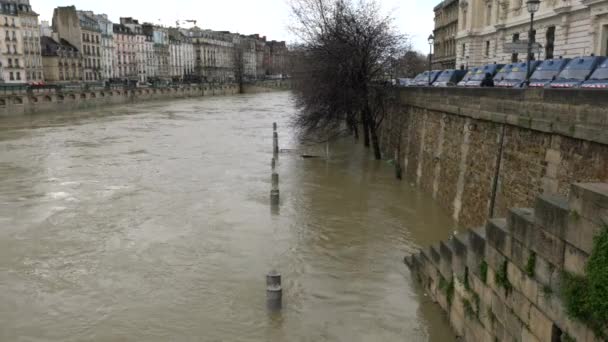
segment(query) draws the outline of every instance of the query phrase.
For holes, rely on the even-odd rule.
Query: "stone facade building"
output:
[[[4,40],[4,44],[2,44],[0,62],[0,81],[6,83],[15,83],[38,82],[43,80],[43,76],[42,61],[40,51],[40,38],[38,24],[38,15],[32,10],[28,0],[4,0],[0,2],[0,24],[4,26],[1,35]]]
[[[132,81],[138,80],[137,56],[135,35],[130,28],[122,24],[118,24],[113,26],[116,49],[116,55],[115,59],[116,63],[115,74],[115,78],[125,81],[125,80]]]
[[[459,0],[444,0],[434,8],[435,15],[434,44],[433,69],[454,69],[456,66],[456,35],[458,31]]]
[[[202,80],[213,82],[221,82],[232,81],[235,79],[234,70],[234,43],[233,36],[228,32],[220,32],[208,30],[202,30],[198,28],[194,28],[189,31],[189,35],[194,45],[195,55],[195,74]]]
[[[99,82],[103,80],[101,70],[101,31],[97,20],[87,12],[79,11],[73,6],[67,7],[59,7],[55,9],[53,19],[53,31],[57,33],[59,38],[68,42],[75,47],[81,52],[83,69],[82,81],[87,82]]]
[[[533,37],[528,37],[530,16],[524,0],[460,0],[459,9],[458,32],[456,38],[457,65],[465,65],[476,66],[489,63],[509,63],[526,59],[526,54],[514,54],[510,51],[505,51],[504,44],[515,41],[532,39],[543,47],[536,59],[544,59],[562,56],[568,58],[592,54],[601,55],[608,55],[608,0],[543,0],[535,18],[535,30]]]
[[[51,37],[45,36],[41,38],[41,52],[45,78],[46,82],[55,83],[72,83],[79,82],[82,78],[82,57],[77,48],[73,46],[68,42],[64,40],[57,41]]]
[[[121,25],[124,25],[130,29],[133,35],[135,56],[137,79],[138,81],[143,83],[147,82],[147,76],[145,64],[146,62],[145,45],[146,41],[146,37],[143,31],[143,26],[136,20],[130,17],[125,18],[120,18]]]
[[[173,29],[169,29],[169,47],[170,59],[169,72],[170,76],[173,80],[182,81],[186,79],[191,79],[194,74],[194,47],[191,40],[187,35],[183,34],[181,30],[172,28]]]
[[[266,44],[265,58],[266,70],[267,75],[287,75],[287,70],[288,50],[285,41],[276,41],[272,40]]]
[[[114,74],[115,51],[114,36],[113,23],[105,13],[100,15],[95,15],[96,18],[101,31],[101,72],[103,80],[108,80],[113,78],[115,73]]]

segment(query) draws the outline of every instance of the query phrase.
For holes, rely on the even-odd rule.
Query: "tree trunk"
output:
[[[364,110],[362,114],[363,131],[364,137],[364,146],[367,148],[371,147],[370,146],[370,137],[369,132],[370,134],[369,115],[367,111],[368,110]]]
[[[372,122],[370,125],[370,130],[372,142],[373,146],[374,156],[376,160],[381,160],[382,157],[380,147],[379,141],[377,133],[377,129],[376,129],[374,124]]]

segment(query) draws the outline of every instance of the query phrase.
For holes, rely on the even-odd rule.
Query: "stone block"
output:
[[[467,266],[468,232],[463,234],[457,234],[452,241],[453,258],[452,259],[452,267],[454,275],[458,278],[464,280],[464,277]]]
[[[525,329],[522,329],[521,342],[541,342],[538,338],[531,333],[527,328],[523,328]]]
[[[494,340],[493,335],[481,325],[478,321],[474,320],[467,320],[465,324],[465,329],[464,340],[466,341],[493,342]]]
[[[506,257],[493,247],[489,245],[487,245],[485,249],[486,252],[485,259],[489,267],[496,271],[499,271],[503,266],[505,261],[507,260]]]
[[[551,263],[559,268],[562,268],[564,257],[564,241],[545,230],[541,229],[535,229],[533,233],[534,239],[531,249]]]
[[[564,240],[568,243],[589,254],[591,254],[593,249],[595,237],[599,235],[605,228],[587,219],[573,214],[570,218],[568,227],[565,232]]]
[[[582,218],[579,229],[583,229],[580,238],[580,242],[576,241],[569,241],[567,235],[567,241],[587,253],[591,253],[590,247],[593,243],[593,238],[597,233],[603,229],[608,229],[608,184],[602,183],[580,183],[571,185],[570,198],[569,202],[572,215],[576,218]]]
[[[439,251],[439,244],[435,245],[433,245],[428,248],[430,248],[429,253],[430,257],[430,261],[438,268],[440,267],[440,261],[441,259]]]
[[[533,305],[530,310],[530,322],[529,327],[531,331],[539,340],[544,341],[552,341],[553,325],[554,325],[552,321],[535,306]]]
[[[538,298],[539,288],[539,284],[534,279],[529,277],[520,269],[512,263],[508,263],[507,270],[507,275],[508,279],[514,290],[521,292],[531,303],[535,304]]]
[[[473,229],[469,231],[469,245],[471,253],[483,257],[485,254],[486,236],[485,232],[485,228],[480,228]]]
[[[549,262],[541,256],[537,255],[535,258],[536,264],[535,262],[534,277],[543,287],[547,286],[551,288],[552,290],[557,291],[559,290],[558,285],[556,281],[559,277],[561,270],[557,268],[553,264]]]
[[[518,267],[523,270],[525,270],[529,259],[534,252],[529,249],[520,242],[514,239],[513,238],[511,248],[511,257],[510,261],[514,263]]]
[[[520,208],[510,209],[507,219],[507,230],[511,232],[512,238],[519,241],[526,247],[530,247],[532,243],[534,231],[536,230],[535,223],[534,212],[532,209]]]
[[[519,319],[524,325],[529,325],[530,311],[532,304],[523,294],[514,289],[506,299],[505,303]]]
[[[575,247],[568,244],[566,244],[565,251],[564,269],[568,272],[581,276],[585,275],[585,270],[589,255]]]
[[[537,197],[534,213],[535,213],[535,221],[537,225],[548,231],[552,234],[562,239],[564,238],[568,223],[570,212],[567,199],[563,197],[551,195],[541,195]]]
[[[511,238],[509,234],[506,229],[506,219],[489,219],[486,228],[486,240],[489,245],[493,247],[504,255],[508,258],[510,258],[511,252]]]
[[[504,299],[494,293],[492,300],[492,311],[497,319],[505,328],[509,335],[516,336],[520,336],[523,325],[521,321],[515,316],[511,309],[505,305]]]
[[[439,246],[440,260],[440,265],[439,269],[443,277],[449,282],[453,277],[452,264],[452,259],[453,253],[451,245],[452,245],[451,241],[446,242],[440,242]]]

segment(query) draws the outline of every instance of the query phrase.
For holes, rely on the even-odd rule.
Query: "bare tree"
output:
[[[386,103],[392,90],[384,86],[383,82],[391,76],[391,70],[397,57],[402,53],[405,37],[396,33],[393,27],[391,17],[381,15],[379,4],[374,0],[292,0],[291,5],[295,23],[292,30],[301,40],[293,73],[295,80],[294,87],[298,98],[299,114],[295,121],[296,127],[301,129],[303,136],[321,135],[327,138],[338,136],[348,131],[358,136],[358,127],[362,125],[365,146],[373,145],[374,156],[379,160],[381,156],[378,135],[378,130],[384,119],[386,111]]]

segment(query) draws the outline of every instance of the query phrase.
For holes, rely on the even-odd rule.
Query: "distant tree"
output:
[[[383,120],[392,90],[383,84],[390,76],[396,60],[403,54],[406,38],[394,30],[391,16],[382,16],[377,0],[291,0],[291,6],[294,19],[293,33],[300,38],[301,44],[295,51],[298,57],[294,59],[294,87],[300,112],[294,121],[296,127],[300,129],[301,135],[306,138],[329,139],[349,132],[358,137],[359,126],[363,127],[364,142],[366,147],[372,145],[376,160],[381,158],[378,135],[378,129]]]

